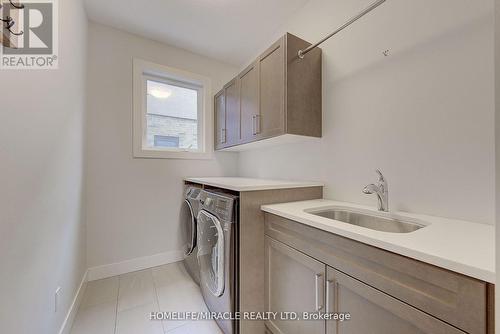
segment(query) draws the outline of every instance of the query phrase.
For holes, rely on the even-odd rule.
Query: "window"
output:
[[[151,149],[161,147],[174,147],[179,149],[196,151],[198,148],[198,131],[199,95],[202,87],[192,85],[188,85],[184,83],[168,82],[167,80],[159,81],[159,79],[149,78],[145,76],[147,88],[146,95],[146,124],[147,148]],[[170,137],[177,138],[177,145],[173,146],[157,145],[156,137]]]
[[[134,58],[134,157],[143,158],[166,158],[199,159],[211,158],[214,143],[211,139],[211,92],[209,79],[195,74],[160,65],[150,63]]]

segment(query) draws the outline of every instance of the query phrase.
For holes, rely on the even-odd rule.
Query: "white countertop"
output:
[[[323,186],[323,184],[318,182],[297,181],[279,180],[271,180],[250,178],[232,177],[203,177],[201,178],[186,178],[183,180],[190,182],[206,185],[242,192],[247,191],[269,190],[276,189],[302,188],[306,187]]]
[[[307,201],[268,205],[263,205],[261,210],[280,216],[329,232],[415,259],[491,283],[495,283],[495,233],[494,226],[463,221],[401,212],[381,213],[374,208],[359,205],[328,200],[312,200]],[[392,233],[377,231],[318,216],[305,212],[304,210],[326,209],[332,207],[342,207],[362,212],[367,210],[374,214],[387,217],[404,218],[408,221],[428,225],[418,230],[410,233]]]

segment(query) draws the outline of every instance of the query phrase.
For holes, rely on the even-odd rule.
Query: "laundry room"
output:
[[[165,1],[93,0],[0,0],[0,334],[491,334],[500,329],[497,283],[500,195],[500,0],[169,0]]]

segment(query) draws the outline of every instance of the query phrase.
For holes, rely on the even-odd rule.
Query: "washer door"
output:
[[[224,291],[224,235],[221,223],[215,216],[204,210],[201,210],[198,215],[198,222],[197,226],[198,232],[198,260],[200,267],[201,282],[206,285],[212,294],[217,297],[221,296]]]
[[[184,235],[186,241],[185,250],[185,256],[191,255],[196,246],[196,235],[197,231],[196,224],[196,217],[194,216],[193,209],[191,204],[188,200],[184,200],[182,206],[181,213]]]

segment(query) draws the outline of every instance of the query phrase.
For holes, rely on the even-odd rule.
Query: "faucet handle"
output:
[[[379,176],[379,182],[385,182],[385,178],[382,173],[379,169],[374,170],[376,171],[376,172]]]

